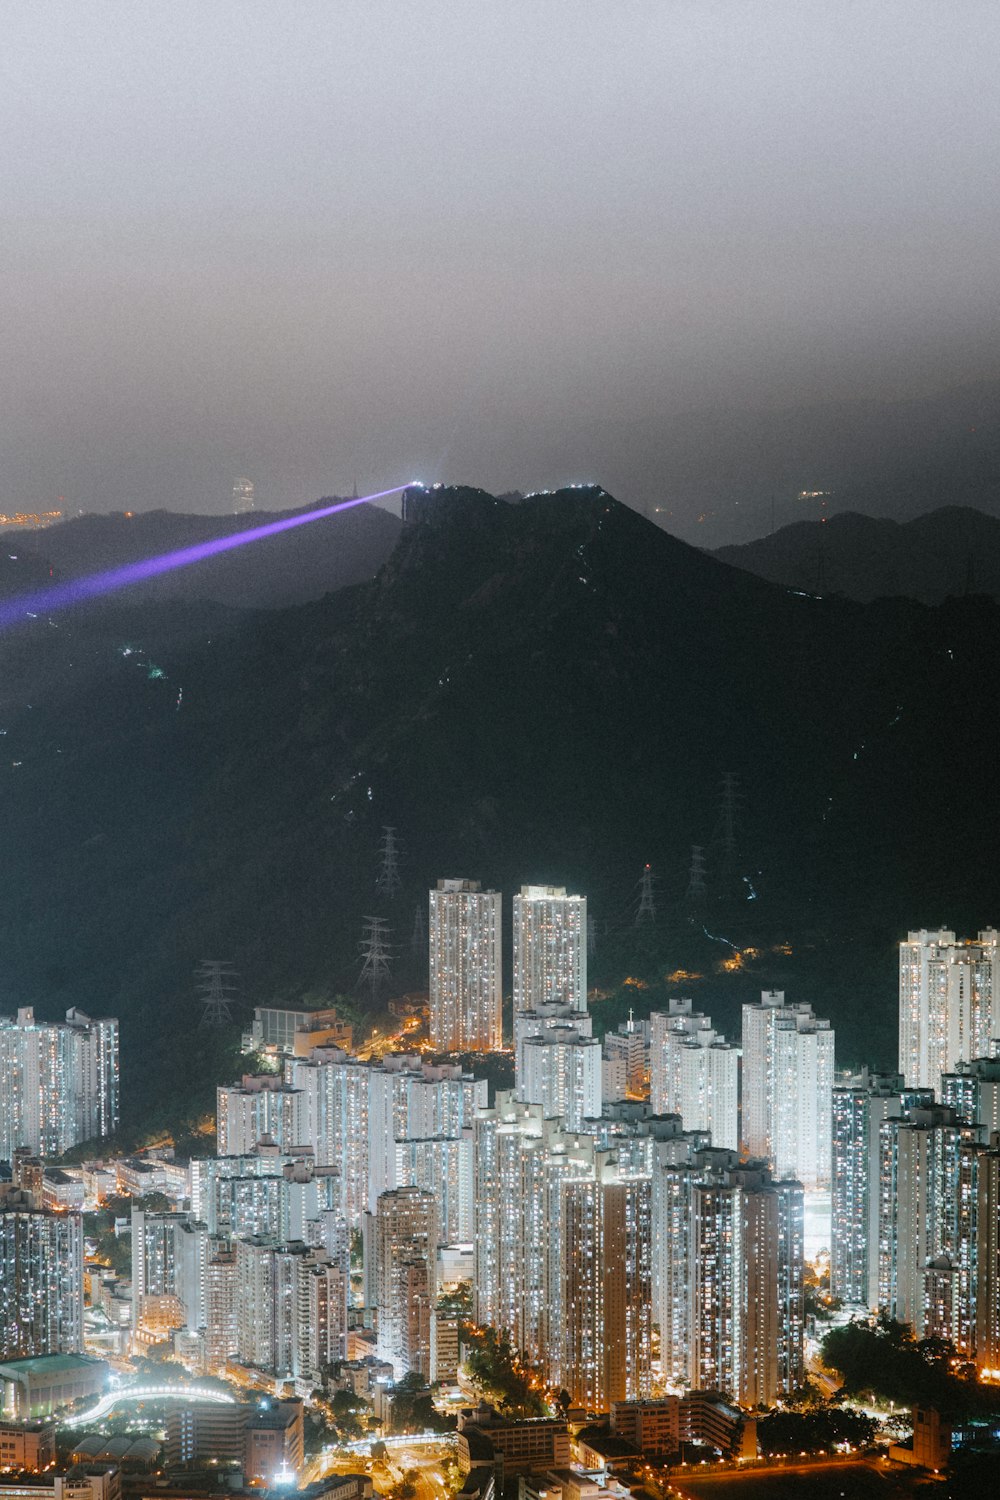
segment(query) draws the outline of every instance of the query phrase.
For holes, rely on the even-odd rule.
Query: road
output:
[[[386,1442],[387,1456],[385,1461],[374,1466],[369,1453],[357,1451],[324,1452],[312,1459],[303,1471],[299,1482],[300,1488],[334,1473],[366,1472],[371,1475],[377,1493],[384,1494],[402,1479],[404,1472],[413,1472],[416,1491],[415,1500],[448,1500],[449,1492],[443,1477],[441,1465],[453,1453],[454,1441],[437,1437],[431,1438],[390,1437]],[[359,1443],[358,1448],[371,1446]]]

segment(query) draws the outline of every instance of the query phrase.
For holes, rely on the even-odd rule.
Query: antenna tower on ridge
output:
[[[238,977],[233,965],[225,961],[202,960],[195,972],[196,990],[204,1008],[200,1022],[201,1026],[217,1028],[233,1022],[231,1007],[238,997]]]

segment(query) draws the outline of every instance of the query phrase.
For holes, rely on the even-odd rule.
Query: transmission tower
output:
[[[639,884],[640,890],[640,897],[634,922],[637,927],[648,921],[655,921],[656,912],[654,896],[654,888],[655,878],[651,866],[647,863],[644,868]]]
[[[423,909],[422,905],[418,903],[415,908],[414,919],[411,941],[411,950],[416,957],[426,956],[426,927]]]
[[[399,891],[400,881],[398,862],[399,848],[394,827],[384,825],[379,847],[380,857],[380,866],[376,884],[377,891],[390,902],[394,900]]]
[[[704,906],[707,898],[705,854],[703,846],[692,846],[689,879],[684,901],[688,908],[696,909]]]
[[[368,993],[373,1006],[377,1004],[389,982],[392,963],[389,940],[390,932],[385,918],[367,915],[364,919],[364,932],[359,946],[362,956],[362,965],[357,986]]]
[[[195,971],[196,991],[203,1005],[200,1026],[217,1028],[233,1022],[231,1006],[237,999],[238,977],[232,963],[215,960],[203,960]]]
[[[596,923],[594,918],[588,915],[586,936],[588,957],[594,957],[596,950]]]
[[[737,810],[739,798],[739,777],[735,772],[724,773],[721,781],[719,809],[712,841],[713,850],[717,856],[721,874],[732,875],[737,859]]]

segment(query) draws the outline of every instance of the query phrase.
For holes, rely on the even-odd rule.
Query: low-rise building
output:
[[[682,1441],[704,1443],[717,1449],[725,1456],[741,1458],[755,1458],[757,1454],[757,1435],[756,1420],[716,1391],[690,1391],[681,1398],[679,1412],[680,1437]]]
[[[31,1420],[23,1422],[0,1422],[0,1470],[12,1470],[38,1471],[48,1468],[55,1460],[55,1425],[45,1420]]]
[[[488,1462],[493,1462],[498,1485],[506,1478],[560,1468],[568,1468],[570,1460],[569,1432],[565,1420],[551,1418],[505,1419],[486,1403],[475,1408],[463,1409],[458,1418],[458,1467],[463,1475]]]
[[[42,1180],[42,1205],[44,1209],[63,1212],[83,1210],[86,1196],[84,1183],[81,1174],[73,1173],[54,1167],[47,1167]]]
[[[611,1409],[611,1428],[613,1433],[624,1439],[644,1456],[662,1456],[676,1452],[680,1444],[680,1397],[666,1396],[658,1399],[613,1402]]]
[[[273,1485],[279,1476],[299,1475],[304,1463],[304,1403],[300,1398],[281,1398],[251,1413],[247,1424],[244,1464],[247,1479]]]
[[[86,1397],[99,1397],[107,1387],[108,1367],[106,1361],[79,1354],[52,1354],[8,1361],[0,1364],[0,1414],[18,1419],[46,1417]]]
[[[39,1474],[29,1473],[0,1475],[0,1500],[121,1500],[121,1475],[117,1466],[101,1464],[78,1464],[66,1469]]]

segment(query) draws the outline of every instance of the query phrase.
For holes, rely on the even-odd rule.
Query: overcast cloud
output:
[[[708,499],[724,507],[756,423],[772,434],[768,413],[918,397],[1000,376],[997,161],[1000,12],[994,3],[706,0],[526,0],[506,3],[352,0],[73,3],[9,0],[0,11],[3,242],[0,509],[66,500],[68,507],[225,509],[234,476],[251,475],[263,505],[288,506],[324,494],[387,486],[412,475],[506,489],[596,478],[634,505],[669,503],[682,534]]]

